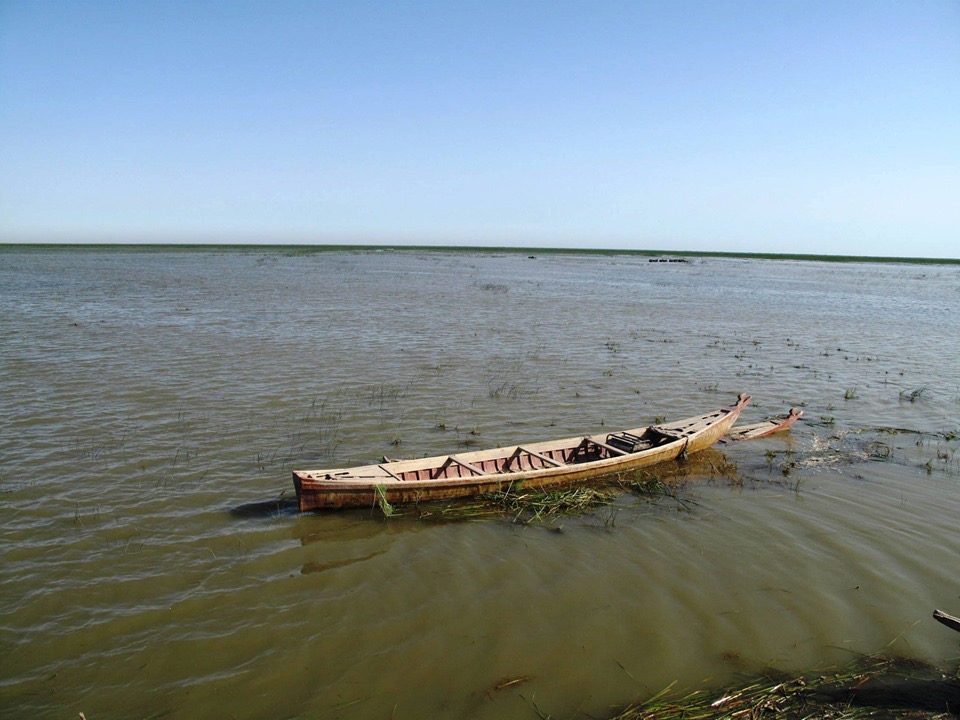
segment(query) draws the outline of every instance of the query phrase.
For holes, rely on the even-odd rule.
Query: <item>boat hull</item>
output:
[[[691,454],[712,446],[728,432],[749,400],[749,396],[741,395],[734,405],[707,414],[669,424],[628,430],[617,433],[587,436],[413,460],[403,460],[345,469],[293,471],[293,479],[301,511],[329,508],[368,507],[384,501],[392,505],[466,498],[501,490],[527,488],[548,490],[595,478],[634,470],[674,460],[684,454]],[[652,435],[662,434],[658,445],[633,452],[625,452],[607,443],[611,437],[623,434],[636,438]],[[577,460],[576,452],[584,453],[583,447],[597,455],[596,459]]]

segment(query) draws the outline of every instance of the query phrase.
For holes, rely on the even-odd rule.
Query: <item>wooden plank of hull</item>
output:
[[[726,408],[664,427],[685,427],[678,437],[647,449],[589,461],[555,465],[559,460],[550,454],[571,457],[583,438],[572,438],[459,454],[452,463],[449,455],[337,470],[293,471],[293,478],[301,511],[325,508],[370,507],[382,498],[393,504],[465,498],[521,485],[526,488],[549,489],[593,478],[641,468],[674,460],[683,453],[691,454],[711,446],[726,434],[751,398],[742,394],[736,403]],[[506,468],[519,451],[528,451],[528,459],[539,457],[542,467],[508,471],[498,470],[491,472],[489,468]],[[444,463],[452,469],[463,468],[464,475],[427,479]],[[605,446],[606,433],[585,438],[598,446]],[[642,436],[649,428],[637,428],[625,432]],[[397,479],[422,476],[426,479]],[[476,469],[486,473],[478,476]]]

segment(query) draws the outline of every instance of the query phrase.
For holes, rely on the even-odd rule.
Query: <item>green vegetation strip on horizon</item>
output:
[[[840,263],[888,263],[942,265],[960,265],[960,258],[931,258],[876,256],[830,255],[792,253],[767,253],[644,249],[517,247],[483,246],[379,245],[334,244],[283,244],[171,243],[0,243],[0,251],[31,251],[56,250],[85,252],[106,251],[149,253],[154,252],[206,252],[271,253],[283,255],[306,255],[330,252],[420,252],[478,254],[505,253],[523,255],[566,255],[717,258],[831,262]]]

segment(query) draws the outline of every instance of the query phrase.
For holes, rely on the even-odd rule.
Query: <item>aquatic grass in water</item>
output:
[[[598,508],[613,505],[625,492],[646,503],[655,503],[665,499],[673,500],[683,509],[689,509],[690,501],[681,497],[689,477],[726,477],[735,487],[743,484],[735,465],[722,459],[711,458],[709,454],[692,463],[677,463],[658,474],[643,470],[607,478],[606,483],[601,479],[590,485],[573,487],[561,490],[516,489],[512,486],[505,490],[482,494],[474,500],[441,505],[428,504],[417,506],[417,519],[457,521],[489,519],[506,516],[518,524],[549,523],[560,517],[584,515]]]
[[[515,521],[532,522],[540,521],[562,515],[582,514],[598,506],[611,503],[615,498],[617,493],[613,490],[583,487],[562,491],[521,493],[506,491],[490,493],[483,498],[513,514]]]
[[[436,508],[428,506],[418,506],[418,518],[425,519],[454,521],[487,519],[508,516],[514,522],[524,524],[549,521],[561,516],[580,515],[600,506],[611,504],[619,494],[617,490],[610,488],[579,487],[566,490],[546,492],[536,490],[516,491],[511,488],[480,495],[475,502],[456,503]]]
[[[927,387],[922,387],[909,391],[900,391],[899,395],[900,401],[906,400],[913,403],[921,399],[924,393],[927,391]]]

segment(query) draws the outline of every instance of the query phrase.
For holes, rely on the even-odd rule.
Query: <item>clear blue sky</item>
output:
[[[513,1],[443,2],[182,2],[0,1],[0,241],[218,241],[559,246],[960,257],[960,0],[695,2]]]

